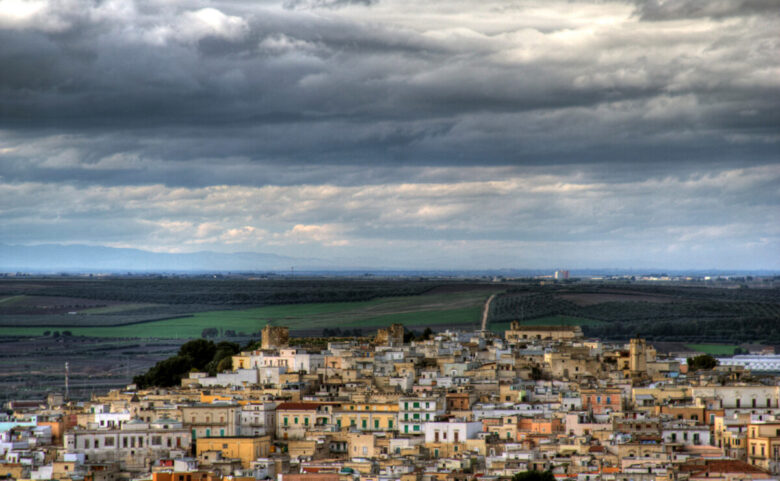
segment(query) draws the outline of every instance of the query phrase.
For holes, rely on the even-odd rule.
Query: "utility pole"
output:
[[[65,361],[65,398],[64,396],[66,403],[69,399],[69,363]]]

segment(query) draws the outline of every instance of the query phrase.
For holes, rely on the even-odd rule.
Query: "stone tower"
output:
[[[288,346],[289,336],[289,327],[280,327],[267,325],[262,329],[261,348],[264,349],[276,349]]]
[[[632,376],[647,374],[647,349],[645,339],[630,339],[630,347],[629,356],[630,354],[629,366]]]

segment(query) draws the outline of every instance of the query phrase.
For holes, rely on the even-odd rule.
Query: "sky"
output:
[[[780,269],[780,11],[775,0],[528,0],[0,0],[0,245],[79,244],[137,248],[158,252],[262,252],[392,268],[543,268]]]

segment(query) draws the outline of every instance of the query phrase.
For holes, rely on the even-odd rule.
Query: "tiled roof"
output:
[[[717,460],[707,460],[705,464],[684,464],[680,466],[680,471],[685,472],[731,473],[758,473],[765,474],[766,471],[740,460],[721,459]]]
[[[277,411],[282,410],[315,410],[321,406],[321,403],[299,402],[285,402],[277,405]]]

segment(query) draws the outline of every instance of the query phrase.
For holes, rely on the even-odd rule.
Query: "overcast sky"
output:
[[[141,248],[159,252],[250,251],[339,260],[346,265],[458,268],[616,267],[780,269],[780,9],[776,0],[563,1],[461,0],[0,0],[0,244],[72,243]]]

